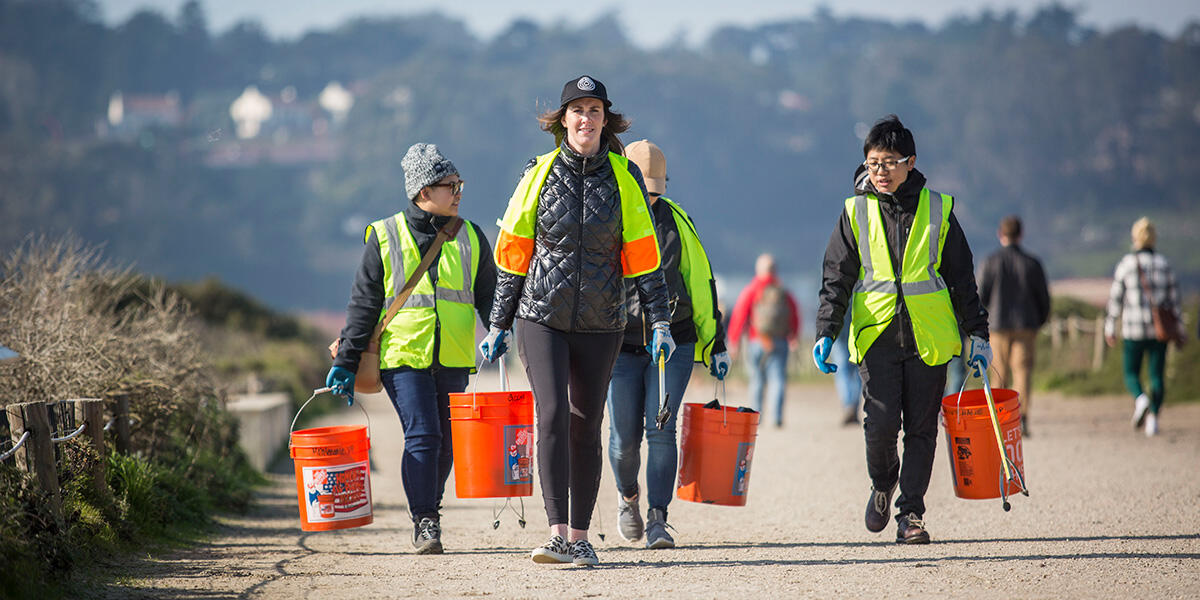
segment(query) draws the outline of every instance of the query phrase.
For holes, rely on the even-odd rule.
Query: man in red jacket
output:
[[[763,412],[764,381],[768,384],[775,426],[782,427],[786,380],[786,369],[789,347],[795,345],[799,327],[799,311],[792,295],[782,285],[776,275],[776,265],[772,254],[762,254],[756,259],[756,276],[739,295],[732,314],[727,337],[731,354],[736,354],[744,331],[748,332],[750,340],[746,356],[750,379],[750,396],[754,410]]]

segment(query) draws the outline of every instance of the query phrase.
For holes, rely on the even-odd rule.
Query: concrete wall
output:
[[[251,464],[260,471],[265,471],[278,451],[288,443],[290,422],[292,417],[289,399],[285,393],[232,395],[226,407],[239,420],[240,444],[246,453]]]

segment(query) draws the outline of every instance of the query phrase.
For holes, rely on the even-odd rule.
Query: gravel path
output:
[[[961,500],[954,496],[942,437],[928,496],[926,522],[935,543],[927,546],[897,546],[893,526],[876,535],[866,531],[861,521],[868,491],[861,428],[838,426],[839,411],[831,383],[790,387],[786,427],[760,429],[746,508],[732,508],[673,501],[670,516],[680,548],[650,551],[619,539],[615,528],[616,494],[606,459],[599,506],[603,527],[594,519],[592,539],[603,564],[596,568],[537,565],[527,553],[547,537],[539,489],[525,502],[529,527],[521,529],[512,513],[505,513],[499,529],[492,529],[492,500],[456,500],[451,480],[443,520],[446,556],[415,556],[398,468],[403,436],[386,396],[364,398],[373,422],[372,480],[375,522],[363,528],[306,534],[299,529],[294,481],[288,460],[260,495],[260,505],[245,517],[226,517],[209,543],[122,566],[121,584],[103,592],[113,598],[317,598],[324,600],[421,597],[576,598],[866,597],[1079,598],[1200,598],[1200,404],[1166,406],[1159,436],[1150,440],[1129,427],[1130,400],[1114,397],[1080,399],[1043,395],[1036,398],[1032,437],[1023,441],[1030,497],[1015,497],[1011,513],[1002,511],[1000,500]],[[712,398],[712,379],[697,374],[685,400],[701,403]],[[341,422],[359,422],[359,411],[337,414]],[[736,402],[743,390],[729,389]]]

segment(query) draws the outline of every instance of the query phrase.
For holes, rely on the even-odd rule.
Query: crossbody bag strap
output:
[[[1149,284],[1148,279],[1140,264],[1140,260],[1135,252],[1134,257],[1138,275],[1145,303],[1149,305],[1152,309],[1154,306],[1154,301]]]
[[[454,217],[439,230],[438,234],[422,258],[421,262],[407,280],[399,293],[389,307],[385,316],[375,328],[370,342],[372,346],[377,346],[383,332],[405,303],[419,280],[431,266],[441,247],[446,240],[455,238],[464,220],[458,217]]]

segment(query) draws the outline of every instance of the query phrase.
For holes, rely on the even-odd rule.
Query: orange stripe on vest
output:
[[[533,239],[515,235],[501,229],[495,252],[497,265],[507,271],[526,276],[535,246]]]
[[[626,277],[644,274],[655,270],[660,265],[659,252],[656,238],[653,234],[624,243],[621,252],[621,260],[624,273]]]

